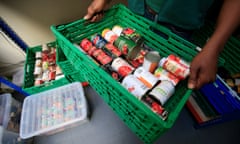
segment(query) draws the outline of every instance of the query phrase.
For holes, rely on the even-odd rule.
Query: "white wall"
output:
[[[26,44],[32,47],[45,43],[50,42],[56,40],[50,29],[50,25],[55,25],[62,24],[74,21],[82,18],[85,14],[87,10],[88,5],[90,4],[91,0],[0,0],[0,16],[3,20],[7,22],[10,27],[26,42]],[[22,52],[8,48],[0,48],[0,63],[4,58],[4,61],[11,61],[11,63],[17,63],[25,58]],[[109,6],[117,3],[121,3],[126,4],[126,0],[114,0]],[[8,73],[6,70],[1,69],[0,74],[1,76],[1,72]]]
[[[88,5],[90,4],[91,0],[19,0],[0,0],[0,15],[20,36],[28,45],[33,46],[54,40],[55,39],[50,29],[50,26],[60,24],[71,22],[75,20],[80,19],[84,16],[87,10]],[[126,4],[126,0],[115,0],[109,5],[115,4],[120,2]]]

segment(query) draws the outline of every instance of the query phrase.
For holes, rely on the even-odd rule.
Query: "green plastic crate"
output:
[[[75,67],[98,93],[104,100],[136,135],[145,143],[152,143],[168,130],[172,127],[182,109],[190,95],[192,91],[187,88],[187,80],[180,82],[177,86],[174,94],[164,106],[169,113],[168,119],[165,121],[161,119],[158,115],[154,113],[143,103],[137,99],[124,88],[115,80],[84,53],[79,50],[73,43],[78,43],[83,39],[101,31],[106,28],[111,28],[115,25],[120,25],[124,27],[132,27],[145,38],[145,44],[157,51],[158,51],[161,56],[164,57],[170,54],[174,54],[183,58],[187,61],[191,61],[192,59],[198,52],[195,45],[172,33],[167,29],[133,13],[123,5],[119,4],[112,7],[112,8],[105,12],[105,17],[100,22],[92,23],[87,23],[83,19],[72,22],[72,23],[55,26],[51,26],[51,29],[56,37],[58,44],[67,58]],[[159,30],[168,36],[167,40],[154,33],[151,29],[152,28]]]
[[[70,83],[68,79],[64,77],[57,80],[56,80],[46,83],[36,86],[34,86],[34,73],[33,75],[35,64],[35,53],[42,50],[42,47],[40,46],[35,46],[37,47],[28,48],[27,50],[27,54],[25,62],[24,71],[24,77],[23,90],[30,94],[33,94],[48,90]],[[47,44],[50,46],[55,46],[56,44],[56,42],[51,42]]]
[[[240,40],[232,36],[228,39],[228,40],[224,47],[224,50],[221,52],[220,57],[224,59],[225,62],[223,66],[225,68],[232,74],[235,74],[240,72],[240,66],[239,68],[240,63],[239,58],[240,60],[240,54],[239,56],[240,50]],[[214,23],[207,21],[206,22],[203,27],[202,27],[194,32],[193,37],[193,43],[194,43],[202,47],[203,47],[206,42],[210,37],[214,31]]]
[[[57,65],[59,65],[63,73],[67,79],[71,82],[79,81],[80,82],[85,82],[86,80],[85,81],[83,74],[82,76],[81,71],[77,70],[71,62],[67,59],[62,50],[58,45],[56,48],[56,59]]]

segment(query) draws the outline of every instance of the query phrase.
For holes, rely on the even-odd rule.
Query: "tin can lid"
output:
[[[120,36],[123,30],[123,28],[121,26],[117,25],[115,25],[112,29],[112,31],[118,35],[119,36]]]
[[[159,62],[161,58],[158,52],[156,51],[149,51],[145,56],[145,58],[149,61],[153,62],[157,62],[158,63]]]

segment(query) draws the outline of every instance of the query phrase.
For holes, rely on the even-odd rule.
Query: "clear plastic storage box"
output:
[[[3,128],[9,131],[16,132],[18,133],[19,131],[20,121],[19,123],[21,116],[22,104],[18,101],[14,99],[10,93],[0,94],[0,125],[4,127]]]
[[[62,131],[66,129],[80,124],[88,120],[87,115],[87,102],[85,98],[84,93],[82,86],[78,81],[73,83],[69,84],[56,88],[46,91],[35,94],[28,97],[24,100],[21,120],[20,131],[20,137],[24,139],[39,135],[47,135]]]

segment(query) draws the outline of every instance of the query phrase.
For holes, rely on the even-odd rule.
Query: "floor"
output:
[[[96,143],[105,144],[139,144],[143,143],[118,117],[109,107],[99,96],[91,87],[85,88],[85,93],[89,103],[89,107],[91,108],[89,121],[81,125],[50,136],[39,136],[34,138],[34,143],[37,144],[47,144],[45,143],[54,144],[98,144]],[[162,135],[154,144],[217,144],[239,144],[240,142],[239,138],[240,134],[240,121],[238,120],[227,122],[206,127],[198,129],[194,127],[195,123],[191,115],[186,107],[184,107],[178,118],[172,128]]]

